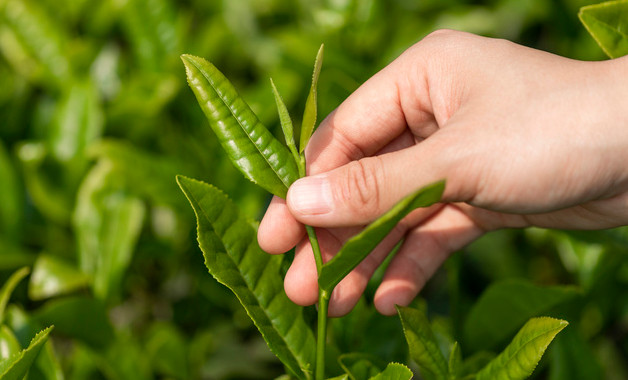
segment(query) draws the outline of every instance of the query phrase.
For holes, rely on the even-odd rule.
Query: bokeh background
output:
[[[319,87],[319,113],[325,116],[364,81],[435,28],[450,28],[506,39],[576,59],[598,60],[606,57],[578,21],[577,10],[592,1],[572,0],[113,0],[0,0],[0,285],[18,268],[30,266],[32,275],[16,289],[5,321],[25,346],[38,328],[54,323],[56,327],[46,355],[53,358],[31,370],[31,379],[269,379],[283,372],[235,298],[208,274],[196,243],[194,214],[174,181],[177,173],[207,181],[225,190],[251,218],[259,219],[270,197],[242,178],[225,158],[187,85],[179,54],[188,53],[207,58],[226,74],[265,124],[276,133],[279,125],[269,81],[272,76],[298,124],[309,87],[313,60],[320,43],[325,43],[325,57]],[[489,286],[514,279],[527,286],[572,285],[578,295],[557,311],[542,308],[537,313],[557,313],[573,324],[559,338],[536,372],[536,378],[565,379],[628,379],[628,262],[625,254],[628,236],[623,229],[585,233],[531,229],[523,231],[506,230],[492,233],[453,257],[422,292],[433,319],[465,343],[463,324],[478,298]],[[336,344],[345,351],[358,349],[403,362],[407,356],[398,319],[377,316],[370,307],[371,286],[355,314],[334,322]],[[503,337],[492,337],[484,348],[482,335],[465,339],[467,352],[499,348]],[[521,299],[523,309],[537,302]],[[53,362],[55,371],[43,368]]]

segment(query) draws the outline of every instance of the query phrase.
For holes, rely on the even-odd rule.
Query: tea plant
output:
[[[444,181],[429,185],[408,196],[345,243],[332,259],[324,264],[314,228],[305,226],[313,249],[318,274],[319,296],[316,339],[313,331],[305,321],[302,308],[291,303],[285,295],[280,277],[280,269],[283,258],[264,254],[257,244],[255,225],[244,218],[228,197],[215,187],[180,175],[177,180],[196,213],[199,245],[204,254],[206,266],[214,277],[234,292],[274,353],[284,364],[290,374],[300,379],[326,379],[327,315],[329,299],[336,285],[363,260],[406,215],[418,207],[426,207],[439,201],[445,187]],[[215,66],[200,57],[182,55],[189,84],[219,141],[234,165],[249,179],[275,195],[285,197],[289,186],[298,178],[305,175],[305,160],[304,149],[314,129],[317,111],[316,88],[321,68],[323,51],[322,45],[315,60],[311,89],[306,102],[300,134],[300,145],[296,146],[291,118],[275,85],[271,82],[287,147],[280,143],[262,124],[228,80]],[[529,320],[501,354],[481,366],[465,366],[458,343],[454,342],[446,360],[424,313],[414,308],[399,307],[398,311],[412,358],[420,366],[422,376],[428,380],[475,378],[480,379],[523,379],[530,375],[553,338],[567,325],[567,321],[551,318],[534,318]],[[389,363],[381,373],[376,365],[358,354],[354,354],[355,363],[347,365],[347,355],[338,358],[345,371],[337,378],[412,379],[411,369],[397,363]]]

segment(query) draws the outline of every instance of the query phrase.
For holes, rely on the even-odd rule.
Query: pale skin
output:
[[[601,229],[628,224],[628,57],[598,63],[572,60],[504,41],[451,31],[438,31],[423,39],[362,85],[322,122],[307,147],[308,176],[293,183],[285,200],[274,197],[261,223],[257,237],[262,248],[269,253],[283,253],[296,246],[295,258],[285,278],[285,290],[292,302],[309,306],[317,301],[317,275],[313,255],[302,224],[315,225],[324,258],[328,261],[347,239],[393,206],[402,197],[427,184],[444,178],[447,182],[442,204],[412,212],[361,264],[340,283],[330,298],[329,316],[340,316],[349,312],[357,302],[373,272],[400,239],[406,239],[391,262],[373,299],[376,309],[387,316],[395,313],[394,305],[408,305],[448,256],[493,229],[531,226],[574,229]]]

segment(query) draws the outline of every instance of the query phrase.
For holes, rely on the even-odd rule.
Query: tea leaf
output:
[[[33,273],[30,278],[28,293],[31,300],[40,300],[55,296],[62,294],[66,294],[88,286],[90,282],[89,277],[74,266],[50,255],[42,254],[38,256],[33,268]]]
[[[427,380],[443,380],[448,379],[448,365],[443,355],[440,350],[437,342],[428,320],[424,313],[416,309],[407,307],[397,306],[397,310],[402,322],[403,328],[410,351],[410,356],[419,366],[421,370],[421,375]]]
[[[48,339],[48,336],[53,327],[48,327],[36,335],[31,342],[28,348],[24,349],[20,353],[9,360],[0,363],[0,379],[5,380],[19,380],[23,379],[37,357],[41,349]]]
[[[3,321],[4,317],[4,311],[13,291],[20,281],[30,273],[30,269],[26,267],[13,273],[0,290],[0,325]]]
[[[610,1],[598,4],[585,6],[580,9],[578,16],[585,27],[605,53],[612,58],[616,58],[628,54],[628,0],[621,0],[617,1]]]
[[[295,143],[293,127],[293,124],[287,108],[272,79],[272,77],[270,80],[280,120],[286,143],[296,161],[299,156]]]
[[[318,282],[321,289],[331,292],[336,285],[368,255],[405,216],[416,208],[429,206],[439,201],[445,188],[445,181],[440,181],[426,186],[403,199],[390,210],[365,228],[362,232],[348,240],[331,260],[322,266]]]
[[[449,354],[448,367],[448,371],[450,375],[450,378],[457,379],[462,371],[462,355],[459,343],[455,341],[452,346]]]
[[[383,367],[382,360],[375,356],[361,353],[350,353],[341,355],[338,359],[339,364],[352,380],[365,380],[380,373]]]
[[[278,141],[262,124],[254,113],[246,103],[238,94],[227,78],[210,63],[201,58],[188,55],[182,55],[182,59],[186,69],[188,82],[209,122],[232,163],[250,180],[275,195],[285,198],[288,188],[298,177],[298,171],[296,163],[287,148]]]
[[[13,356],[21,351],[21,346],[19,342],[10,328],[5,325],[0,325],[0,347],[3,347],[0,350],[0,367],[7,361],[13,357]]]
[[[562,286],[542,287],[520,280],[509,280],[495,283],[487,289],[473,307],[465,323],[463,333],[464,341],[470,349],[474,351],[494,349],[497,345],[505,341],[524,323],[530,318],[546,313],[552,308],[577,296],[578,292],[575,288]]]
[[[481,380],[501,379],[508,380],[515,380],[524,379],[531,375],[548,346],[557,334],[568,325],[567,321],[546,317],[532,318],[525,324],[502,353],[500,354],[478,373],[476,379]]]
[[[411,370],[402,364],[396,363],[389,363],[384,371],[377,375],[370,378],[370,380],[410,380],[413,378],[413,374]]]
[[[319,49],[315,60],[311,87],[307,98],[301,126],[299,150],[302,153],[305,149],[315,127],[317,116],[317,91],[318,81],[322,65],[324,45],[321,45]]]
[[[205,263],[209,271],[216,279],[234,292],[261,333],[273,353],[297,376],[302,379],[310,378],[310,372],[313,367],[315,352],[315,341],[313,332],[304,319],[303,309],[290,301],[285,294],[280,273],[283,256],[265,254],[257,244],[256,231],[252,224],[241,215],[235,204],[221,191],[210,185],[178,175],[177,181],[193,207],[197,217],[198,227],[198,241],[205,258]]]

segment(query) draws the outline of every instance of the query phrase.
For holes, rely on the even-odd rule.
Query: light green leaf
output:
[[[272,79],[272,77],[270,80],[280,120],[286,143],[296,162],[299,158],[299,154],[297,150],[295,141],[294,136],[293,124],[287,108]]]
[[[89,277],[72,265],[63,261],[56,257],[44,254],[40,254],[35,262],[29,284],[29,297],[34,300],[41,300],[62,294],[66,294],[88,286],[90,282]]]
[[[252,223],[242,217],[237,208],[221,191],[210,185],[184,177],[178,176],[177,181],[193,207],[197,217],[198,227],[198,240],[210,273],[219,281],[231,289],[238,298],[272,350],[288,369],[300,378],[310,378],[315,356],[315,342],[314,335],[309,325],[305,322],[302,308],[292,303],[285,294],[280,274],[283,255],[267,255],[257,244],[256,231]]]
[[[621,0],[617,1],[609,1],[598,4],[585,6],[581,8],[578,16],[585,27],[605,53],[612,58],[616,58],[628,54],[628,0]]]
[[[22,348],[19,342],[10,328],[5,325],[0,325],[0,368],[4,367],[6,362],[8,362],[15,355],[20,352]]]
[[[381,359],[372,355],[357,353],[342,354],[338,359],[338,361],[343,370],[347,373],[351,380],[366,380],[376,375],[381,372],[385,362],[383,364]]]
[[[0,380],[22,380],[39,354],[41,349],[48,339],[48,336],[53,327],[49,327],[36,335],[30,343],[29,347],[5,362],[0,362]]]
[[[57,332],[66,336],[74,338],[81,341],[94,348],[104,348],[114,340],[114,331],[108,317],[106,308],[101,301],[91,298],[75,296],[77,297],[66,297],[49,301],[33,315],[33,320],[43,325],[54,325]]]
[[[131,260],[133,252],[143,224],[145,213],[144,203],[138,198],[124,190],[124,185],[109,163],[103,162],[96,165],[85,178],[79,190],[76,207],[72,218],[78,241],[80,266],[84,273],[93,276],[93,287],[96,296],[101,299],[106,299],[117,294],[125,272]]]
[[[409,348],[411,358],[420,366],[421,374],[426,380],[445,380],[449,378],[448,365],[444,357],[439,348],[438,343],[431,328],[429,321],[423,312],[413,308],[397,306],[397,310],[401,320],[403,328]]]
[[[473,352],[483,350],[494,350],[500,343],[505,344],[508,338],[516,332],[519,326],[523,325],[528,319],[546,313],[555,307],[574,298],[579,294],[576,288],[563,286],[541,287],[522,280],[508,280],[501,282],[497,282],[491,285],[474,305],[465,322],[463,334],[465,343]]]
[[[451,379],[456,379],[460,376],[462,369],[462,355],[459,343],[455,341],[452,346],[449,354],[448,367],[448,371]]]
[[[307,98],[301,126],[299,150],[302,153],[305,149],[315,127],[317,116],[317,91],[318,81],[322,65],[323,57],[324,45],[321,45],[319,49],[315,60],[311,87]]]
[[[227,78],[210,63],[201,58],[183,54],[181,57],[186,68],[188,82],[218,139],[231,161],[247,178],[275,195],[285,198],[288,188],[298,177],[298,171],[296,163],[287,148],[278,141],[262,124],[254,113],[246,103],[238,94]]]
[[[525,379],[531,375],[544,353],[547,347],[558,333],[568,325],[567,321],[546,317],[532,318],[524,325],[504,351],[501,353],[477,374],[476,380],[491,380],[495,379],[514,380]]]
[[[30,273],[30,269],[26,267],[13,273],[6,282],[0,290],[0,324],[3,322],[5,309],[7,305],[13,291],[20,281]]]
[[[377,375],[371,378],[370,380],[410,380],[413,378],[413,374],[411,370],[403,364],[395,363],[389,363],[384,371]]]
[[[419,207],[427,207],[439,201],[445,188],[445,181],[440,181],[426,186],[403,199],[390,210],[365,228],[362,232],[348,240],[331,260],[322,266],[318,282],[321,289],[329,292],[370,253],[407,214]]]

